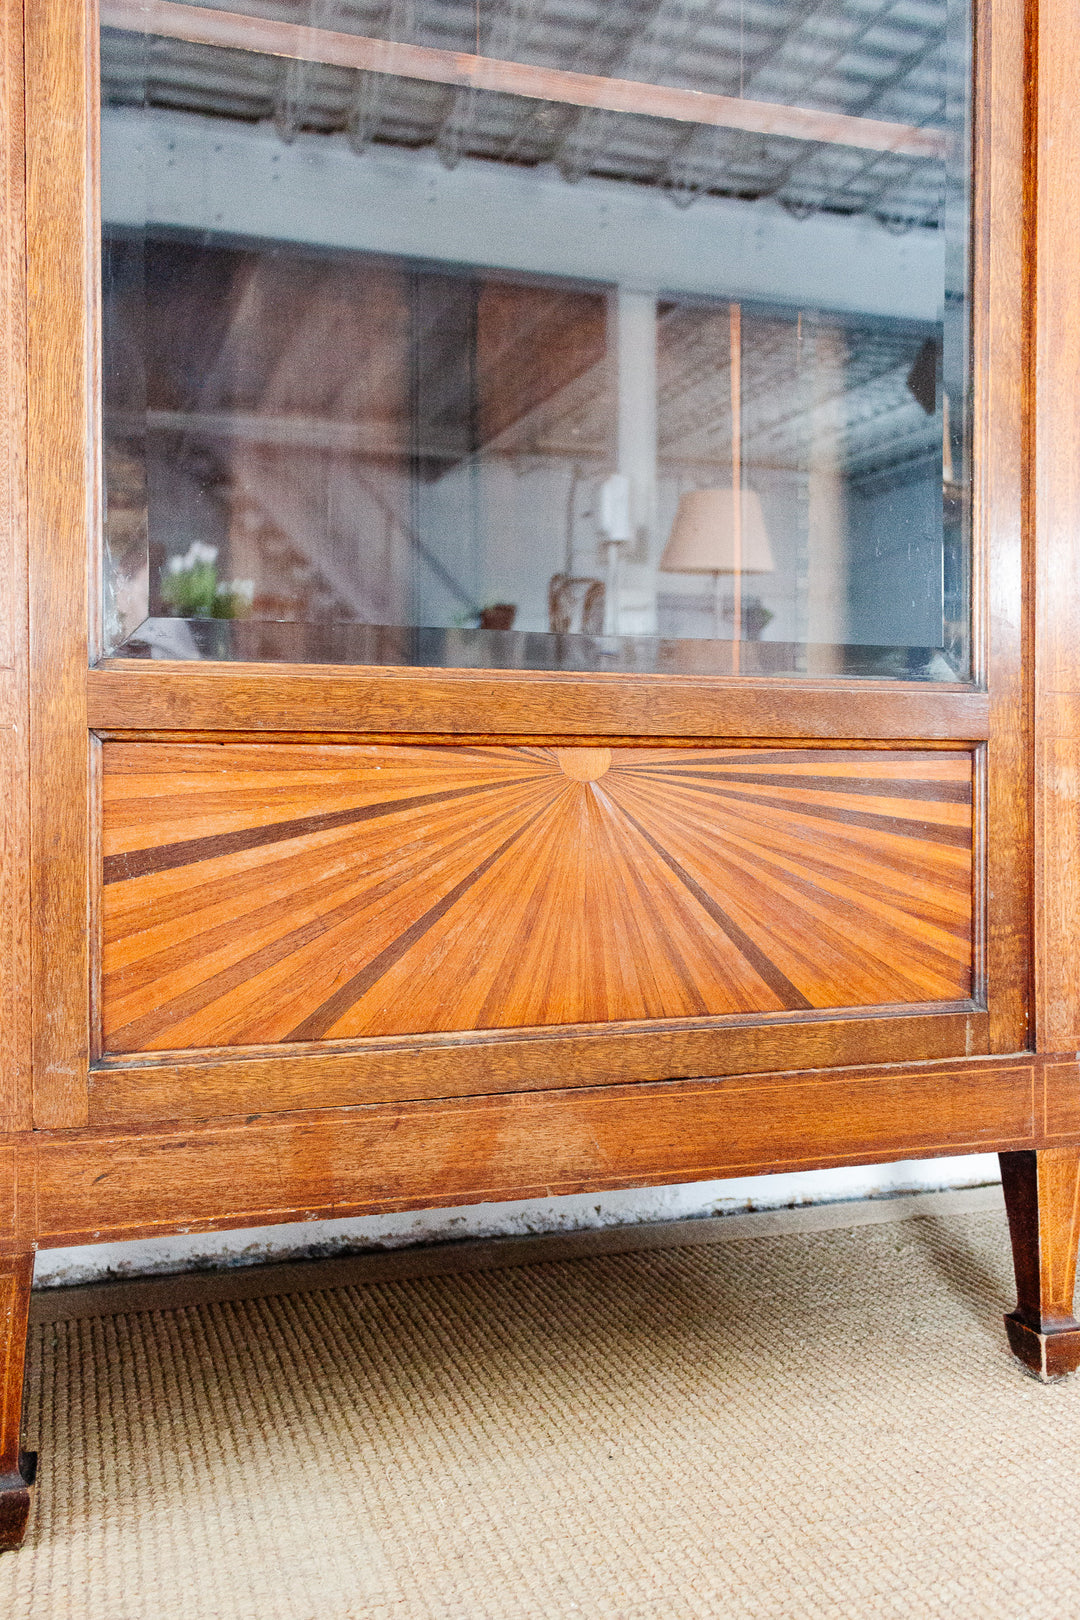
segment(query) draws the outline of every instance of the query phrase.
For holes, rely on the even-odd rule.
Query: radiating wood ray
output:
[[[925,805],[932,802],[971,804],[971,785],[950,780],[934,781],[894,780],[888,783],[879,778],[869,777],[859,780],[838,775],[822,776],[800,773],[773,773],[730,770],[723,773],[723,784],[744,784],[758,787],[833,793],[839,795],[873,794],[879,797],[915,798]],[[679,767],[657,773],[663,780],[672,778],[717,783],[716,772]]]
[[[419,861],[430,869],[454,857],[460,841],[479,838],[477,810],[474,806],[448,805],[440,820],[438,844],[434,850],[424,817],[400,813],[393,826],[389,844],[377,828],[367,841],[364,861],[358,862],[355,841],[339,830],[295,840],[288,854],[272,861],[260,860],[243,851],[209,857],[202,863],[209,880],[192,888],[189,874],[172,871],[125,884],[122,899],[109,909],[104,938],[115,959],[133,959],[170,946],[189,935],[203,935],[218,919],[225,920],[236,915],[241,899],[250,895],[255,910],[267,903],[284,905],[293,891],[309,895],[313,884],[324,887],[340,879],[347,889],[365,881],[365,862],[378,861],[380,890],[396,877],[406,878]],[[489,798],[481,825],[492,814],[500,815],[517,806],[521,790],[503,789]],[[154,893],[153,915],[148,919],[144,896]],[[220,881],[227,874],[228,886]]]
[[[401,929],[409,926],[416,865],[395,845],[379,850],[378,845],[353,864],[360,869],[339,895],[310,897],[313,860],[299,860],[296,891],[271,902],[269,923],[261,930],[255,927],[250,912],[241,913],[231,926],[232,949],[223,944],[215,956],[208,956],[205,936],[182,941],[158,977],[141,982],[142,1022],[127,1032],[140,1040],[163,1022],[172,1025],[221,997],[234,983],[243,982],[248,996],[263,988],[259,980],[275,969],[285,984],[301,973],[309,994],[322,980],[332,984],[344,955],[358,936],[364,940],[364,950],[390,950]],[[549,793],[540,784],[525,803],[501,801],[489,820],[477,824],[476,813],[461,834],[414,854],[424,857],[433,885],[460,881],[490,853],[491,827],[520,824]],[[131,1015],[130,974],[125,971],[118,1011]],[[111,983],[112,960],[105,952],[105,986]],[[371,883],[370,866],[376,864],[376,883]],[[243,941],[243,954],[237,959],[237,939]],[[280,1032],[248,1039],[280,1038]],[[462,824],[455,815],[451,834]],[[276,927],[272,912],[281,906]]]
[[[967,839],[951,847],[932,839],[916,847],[886,828],[873,823],[841,822],[828,829],[816,827],[814,818],[805,816],[803,800],[790,804],[760,798],[750,801],[757,807],[754,816],[747,813],[744,799],[729,799],[721,793],[697,793],[677,783],[660,785],[659,803],[666,805],[673,820],[677,808],[679,821],[702,822],[709,826],[738,826],[749,836],[756,829],[768,829],[771,840],[790,835],[799,849],[816,849],[834,852],[842,861],[866,852],[877,866],[883,863],[891,870],[905,872],[909,880],[920,881],[928,869],[938,874],[961,873],[965,884],[971,867]],[[620,792],[639,791],[637,780],[620,784]]]
[[[760,815],[749,819],[740,805],[728,806],[725,802],[643,791],[638,784],[613,783],[611,792],[616,801],[636,805],[643,813],[656,815],[676,808],[678,814],[671,821],[681,834],[692,831],[703,848],[715,845],[717,839],[742,841],[750,850],[760,845],[762,858],[773,864],[780,859],[802,861],[817,858],[819,869],[833,871],[847,883],[853,874],[865,867],[876,882],[875,894],[887,888],[910,898],[912,878],[925,879],[925,866],[914,873],[904,844],[882,838],[878,831],[837,831],[823,844],[814,829],[801,828],[781,806],[764,804]],[[963,885],[967,884],[970,865],[966,852],[933,850],[928,857],[945,881],[949,872]],[[889,862],[894,852],[899,866],[894,876]],[[866,863],[863,852],[872,851],[872,859]]]
[[[696,876],[726,877],[732,895],[731,911],[755,938],[763,928],[768,934],[771,916],[780,909],[788,914],[782,938],[773,941],[778,965],[801,983],[810,973],[813,999],[847,984],[849,998],[859,1002],[884,996],[887,984],[903,985],[910,997],[938,998],[957,971],[955,943],[919,916],[910,918],[910,930],[901,915],[884,915],[879,900],[857,901],[801,872],[789,856],[783,865],[752,848],[741,855],[728,829],[721,838],[699,818],[696,827],[683,817],[669,829],[668,846]],[[802,940],[805,959],[801,964],[784,956]],[[612,786],[613,798],[634,800],[641,793]],[[850,950],[850,934],[855,929],[862,945],[857,958]],[[907,950],[897,951],[898,935],[910,934]],[[961,962],[966,962],[970,946],[963,942]],[[851,975],[857,963],[858,979]]]
[[[841,917],[847,914],[854,926],[865,927],[866,909],[889,931],[909,935],[913,943],[921,940],[928,952],[939,951],[952,962],[967,960],[969,945],[964,931],[941,926],[926,916],[915,916],[887,898],[888,892],[884,887],[876,894],[868,894],[864,887],[851,883],[838,867],[829,868],[788,856],[785,866],[756,840],[742,839],[730,831],[725,837],[731,865],[747,867],[739,858],[743,853],[756,863],[763,876],[771,875],[774,882],[790,884],[809,896],[816,891],[835,900]]]
[[[692,806],[683,817],[683,825],[712,850],[722,843],[731,852],[740,850],[772,869],[797,873],[851,897],[859,906],[879,910],[885,905],[893,916],[904,916],[903,907],[911,903],[911,861],[887,869],[880,858],[867,859],[860,850],[849,845],[839,850],[811,846],[804,835],[792,837],[775,820],[748,828],[743,817],[724,812],[718,814],[715,806],[709,806],[707,812]],[[912,928],[919,932],[926,923],[946,930],[962,941],[966,953],[969,927],[970,893],[966,883],[948,886],[952,874],[943,871],[933,889],[924,883],[919,898],[919,913],[911,919]],[[970,864],[963,856],[961,877],[966,879]]]
[[[845,820],[856,826],[880,826],[884,831],[921,834],[925,827],[961,829],[964,836],[959,839],[946,835],[942,841],[964,843],[970,829],[970,801],[951,802],[932,797],[917,801],[917,814],[913,814],[910,799],[896,794],[894,784],[868,783],[866,787],[874,789],[872,808],[861,794],[824,785],[816,788],[812,778],[801,784],[758,785],[750,781],[731,784],[731,780],[690,782],[675,777],[665,780],[665,786],[673,781],[691,794],[698,793],[708,798],[728,798],[740,803],[770,804],[799,810],[804,815],[825,815],[827,819]],[[931,784],[932,791],[952,784]]]
[[[103,1032],[107,1051],[149,1050],[956,1001],[971,996],[971,758],[965,750],[853,750],[274,744],[107,743],[104,747]]]
[[[942,935],[930,924],[922,925],[894,907],[886,913],[876,904],[871,911],[855,902],[839,885],[822,886],[814,877],[802,875],[794,864],[782,869],[778,864],[742,854],[728,839],[725,852],[696,862],[691,839],[683,862],[690,871],[707,865],[715,876],[724,876],[732,893],[739,897],[730,903],[734,916],[744,916],[751,936],[768,929],[768,919],[772,910],[787,910],[790,943],[801,937],[805,926],[819,973],[824,950],[834,941],[841,957],[850,963],[850,930],[858,929],[863,947],[858,962],[861,981],[853,992],[858,998],[867,995],[872,964],[879,961],[883,978],[888,983],[907,970],[903,957],[896,961],[897,936],[906,936],[924,971],[941,971],[947,979],[955,973],[957,960],[966,961],[967,949],[949,949],[957,943]]]

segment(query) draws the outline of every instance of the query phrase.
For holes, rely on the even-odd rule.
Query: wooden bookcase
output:
[[[25,1528],[34,1466],[20,1451],[23,1350],[35,1247],[994,1149],[1001,1154],[1016,1260],[1019,1305],[1007,1324],[1015,1354],[1044,1378],[1080,1365],[1080,1330],[1072,1309],[1080,1201],[1080,718],[1080,431],[1080,331],[1074,266],[1080,136],[1070,94],[1080,74],[1080,41],[1067,0],[980,0],[976,8],[974,395],[975,679],[967,685],[890,682],[93,661],[88,566],[99,518],[96,9],[90,0],[4,0],[0,7],[0,542],[6,587],[0,599],[3,819],[0,1057],[0,1546],[16,1546]],[[922,935],[894,931],[876,902],[872,851],[863,874],[864,912],[844,902],[850,954],[812,999],[781,968],[786,935],[814,926],[785,892],[772,917],[778,957],[757,953],[776,1010],[715,1015],[706,982],[658,982],[655,1017],[645,1023],[569,984],[547,988],[562,1021],[536,1013],[535,983],[497,937],[469,943],[500,958],[474,1033],[410,1034],[423,983],[401,989],[397,1021],[363,1008],[371,971],[304,1009],[286,1041],[215,1047],[197,1004],[144,983],[140,1006],[118,1005],[98,972],[102,919],[123,931],[110,880],[138,875],[143,885],[127,921],[137,929],[210,850],[237,860],[205,900],[233,960],[238,1019],[253,1017],[226,911],[259,822],[197,820],[198,766],[210,749],[227,780],[285,763],[385,770],[399,799],[428,798],[458,830],[469,791],[497,796],[460,895],[482,876],[513,889],[513,838],[523,816],[607,774],[653,851],[651,924],[638,938],[641,964],[658,961],[679,924],[679,883],[709,909],[707,856],[685,824],[686,780],[746,780],[783,766],[822,829],[865,824],[905,845],[925,911]],[[305,948],[285,899],[269,894],[265,941],[302,978]],[[152,781],[188,799],[188,834],[145,806]],[[940,918],[951,917],[971,949],[963,972],[939,945]],[[851,810],[854,765],[892,787]],[[871,937],[896,968],[893,994],[859,941]],[[551,906],[575,874],[552,848]],[[779,808],[776,847],[799,853]],[[437,906],[414,927],[438,930]]]

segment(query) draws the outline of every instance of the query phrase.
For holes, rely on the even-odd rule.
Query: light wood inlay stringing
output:
[[[952,1001],[972,995],[971,757],[966,751],[441,746],[106,743],[104,747],[103,1028],[105,1050],[118,1052]]]

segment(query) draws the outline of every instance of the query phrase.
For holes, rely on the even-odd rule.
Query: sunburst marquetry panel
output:
[[[965,751],[387,746],[115,743],[104,745],[102,1014],[106,1050],[133,1051],[955,1001],[972,995],[971,758]]]

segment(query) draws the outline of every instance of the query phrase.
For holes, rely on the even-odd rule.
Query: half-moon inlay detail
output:
[[[612,750],[604,747],[571,747],[555,749],[555,756],[563,773],[568,777],[579,782],[596,781],[605,775],[611,766]]]
[[[143,1051],[952,1002],[972,995],[972,775],[967,750],[485,746],[106,742],[103,747],[102,1027],[106,1052]]]

